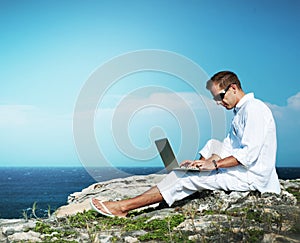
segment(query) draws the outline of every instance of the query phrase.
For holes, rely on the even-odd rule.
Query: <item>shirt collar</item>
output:
[[[249,94],[244,95],[241,99],[237,104],[234,109],[234,114],[236,114],[246,102],[254,98],[254,94],[252,93],[247,93]]]

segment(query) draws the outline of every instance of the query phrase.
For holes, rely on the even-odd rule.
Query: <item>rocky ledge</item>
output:
[[[117,200],[135,196],[145,191],[161,180],[164,175],[150,175],[146,176],[134,176],[123,179],[116,179],[94,184],[80,192],[75,192],[68,197],[68,204],[60,208],[50,217],[46,219],[0,219],[0,242],[300,242],[300,180],[280,180],[282,191],[280,195],[267,193],[263,194],[256,192],[243,192],[203,191],[177,203],[170,208],[163,203],[132,212],[126,219],[114,218],[105,218],[90,210],[89,199],[94,196],[103,200]]]

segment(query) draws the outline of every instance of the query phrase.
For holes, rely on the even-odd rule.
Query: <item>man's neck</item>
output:
[[[245,94],[242,90],[238,90],[240,91],[237,91],[236,97],[236,101],[235,108],[236,106],[239,102],[245,95]]]

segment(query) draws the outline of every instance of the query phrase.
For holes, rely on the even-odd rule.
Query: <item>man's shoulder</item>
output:
[[[269,109],[265,102],[264,102],[260,99],[253,96],[255,95],[252,95],[248,97],[247,102],[245,102],[245,105],[249,107],[262,107],[267,108]]]
[[[245,111],[248,113],[249,112],[255,114],[256,116],[260,114],[265,115],[263,116],[270,114],[268,115],[272,115],[272,113],[270,109],[266,103],[261,100],[257,98],[252,98],[254,99],[249,99],[247,103],[246,101],[245,107]]]

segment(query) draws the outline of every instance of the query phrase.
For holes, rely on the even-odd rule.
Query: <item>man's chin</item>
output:
[[[226,110],[230,110],[234,108],[228,105],[223,105]]]

